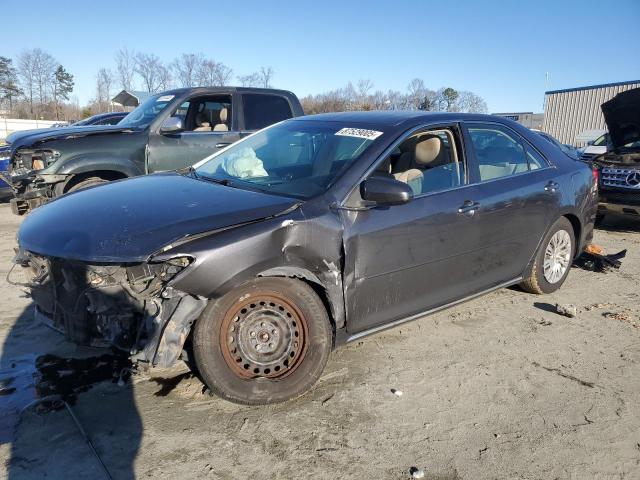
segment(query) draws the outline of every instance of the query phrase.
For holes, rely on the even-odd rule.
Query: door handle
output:
[[[555,193],[560,187],[561,186],[557,183],[553,181],[551,181],[547,183],[547,184],[544,188],[545,191],[551,193]]]
[[[223,148],[231,144],[230,142],[222,142],[220,143],[215,144],[216,149],[217,148]]]
[[[464,215],[468,217],[472,217],[475,213],[476,210],[480,208],[480,204],[479,202],[467,200],[462,206],[458,208],[458,213]]]

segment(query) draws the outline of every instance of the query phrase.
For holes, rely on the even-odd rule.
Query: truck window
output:
[[[288,119],[293,117],[290,105],[286,98],[280,96],[260,94],[243,94],[245,126],[245,130],[258,130],[283,120]]]

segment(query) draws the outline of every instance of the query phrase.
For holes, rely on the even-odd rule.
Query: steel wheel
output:
[[[307,348],[308,329],[307,320],[297,307],[280,296],[258,293],[245,299],[228,310],[221,324],[220,347],[225,361],[234,374],[241,378],[250,379],[259,377],[274,378],[282,378],[292,373],[304,359]]]
[[[563,230],[558,230],[551,238],[545,250],[543,262],[543,271],[544,277],[550,284],[554,284],[560,281],[563,277],[570,265],[572,252],[572,242],[571,237],[567,231]]]

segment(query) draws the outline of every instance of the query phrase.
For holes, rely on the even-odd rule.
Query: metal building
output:
[[[493,113],[492,115],[508,118],[515,121],[520,123],[524,126],[528,128],[537,129],[541,129],[543,124],[543,113],[524,112],[514,112],[512,113]]]
[[[562,143],[570,144],[580,147],[585,145],[588,140],[581,134],[588,130],[599,131],[607,130],[600,107],[605,102],[612,98],[620,92],[640,87],[640,80],[630,81],[549,91],[545,92],[545,103],[544,120],[542,130],[552,135]]]

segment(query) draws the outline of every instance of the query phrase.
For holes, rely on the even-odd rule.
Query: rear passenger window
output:
[[[245,94],[243,97],[245,125],[245,130],[258,130],[283,120],[292,118],[292,112],[289,103],[284,97],[272,95],[260,94]]]
[[[522,143],[514,132],[499,126],[488,126],[470,127],[469,132],[478,163],[480,180],[485,181],[510,176],[529,171],[529,157]],[[538,163],[530,169],[541,168]]]
[[[548,165],[546,161],[541,154],[531,147],[528,144],[526,148],[527,152],[527,157],[529,165],[529,169],[534,170],[546,167]]]

